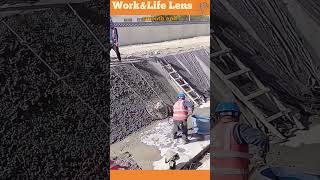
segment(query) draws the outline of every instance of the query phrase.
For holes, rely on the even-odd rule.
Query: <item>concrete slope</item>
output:
[[[135,68],[129,64],[120,66],[112,67],[112,71],[110,73],[110,81],[111,85],[110,94],[110,109],[111,107],[110,116],[111,124],[110,137],[111,143],[118,141],[141,128],[150,124],[153,120],[146,110],[146,106],[150,103],[153,104],[162,100],[171,105],[175,95],[175,92],[172,88],[156,69],[147,62],[140,63],[135,63]],[[160,99],[158,98],[157,94],[159,95]]]
[[[320,65],[319,56],[317,52],[318,46],[318,39],[311,36],[318,33],[319,28],[299,5],[295,5],[294,1],[276,1],[272,0],[262,1],[256,0],[248,1],[242,0],[238,1],[222,0],[216,2],[216,15],[213,19],[215,23],[214,29],[216,35],[224,41],[228,47],[232,48],[241,60],[256,73],[256,74],[266,85],[271,86],[281,99],[292,105],[298,107],[303,106],[304,110],[313,113],[317,113],[319,109],[319,99],[320,91],[319,86],[320,78]]]

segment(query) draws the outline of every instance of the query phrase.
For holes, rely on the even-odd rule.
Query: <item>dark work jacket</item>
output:
[[[240,123],[234,127],[234,136],[237,143],[242,144],[250,144],[254,145],[258,148],[256,154],[257,152],[257,155],[264,158],[266,154],[269,150],[269,141],[267,136],[259,130],[255,128],[253,128],[246,124]]]

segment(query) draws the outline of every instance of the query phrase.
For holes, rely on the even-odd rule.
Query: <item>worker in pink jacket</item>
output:
[[[173,120],[174,124],[173,131],[173,138],[176,139],[179,137],[177,135],[178,131],[182,131],[182,136],[183,142],[184,144],[188,143],[188,131],[187,122],[188,118],[192,113],[193,109],[192,106],[189,101],[185,100],[185,95],[183,92],[179,92],[177,96],[178,99],[176,103],[174,104],[173,109]]]

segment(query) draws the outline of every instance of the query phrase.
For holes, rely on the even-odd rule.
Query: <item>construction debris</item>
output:
[[[114,163],[127,170],[141,170],[141,169],[138,164],[134,161],[134,157],[128,152],[124,152],[126,153],[121,154],[118,156],[114,158],[110,158],[114,161]]]

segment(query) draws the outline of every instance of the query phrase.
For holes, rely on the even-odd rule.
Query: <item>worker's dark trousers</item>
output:
[[[182,131],[182,138],[185,140],[189,140],[187,139],[188,133],[187,121],[173,121],[174,124],[172,132],[174,137],[177,137],[177,133],[180,131]]]
[[[118,60],[121,61],[121,57],[119,49],[119,47],[113,44],[110,44],[109,49],[109,53],[111,50],[112,49],[116,52]]]

